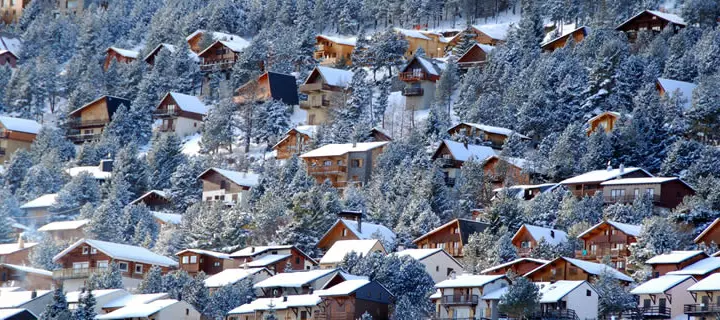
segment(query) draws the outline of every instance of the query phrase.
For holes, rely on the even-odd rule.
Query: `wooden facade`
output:
[[[622,169],[611,169],[614,170],[624,170],[625,172],[620,173],[605,180],[599,181],[580,181],[562,182],[560,183],[564,186],[577,197],[580,198],[587,196],[593,197],[598,191],[603,191],[602,183],[608,180],[623,178],[644,178],[651,177],[651,174],[644,170],[640,169],[636,169],[630,170],[630,168],[626,169],[620,168]]]
[[[350,79],[346,79],[348,83],[332,83],[325,79],[321,71],[323,67],[316,67],[311,73],[303,84],[299,88],[299,92],[307,96],[307,100],[300,100],[299,107],[307,112],[306,125],[317,125],[329,122],[330,110],[345,107],[350,91],[348,87]],[[351,75],[348,70],[339,72],[345,72]],[[332,72],[339,71],[333,68]]]
[[[464,53],[457,61],[458,67],[462,70],[466,70],[475,67],[481,67],[487,60],[489,53],[495,48],[487,45],[475,44]]]
[[[200,67],[201,71],[205,72],[224,71],[230,70],[237,61],[239,51],[236,51],[231,47],[222,41],[216,41],[197,55],[201,60]]]
[[[618,270],[624,271],[627,267],[627,258],[630,254],[629,247],[632,244],[637,242],[637,234],[640,228],[639,226],[635,226],[620,224],[615,222],[603,221],[582,233],[578,237],[583,243],[583,249],[576,251],[575,255],[578,259],[598,262],[602,262],[605,257],[609,256],[612,264]],[[629,229],[624,226],[628,226],[633,229],[633,233],[627,233],[617,226],[621,226],[625,229]],[[579,279],[568,279],[571,280],[581,280]]]
[[[658,11],[645,10],[627,20],[619,25],[616,30],[625,32],[631,42],[638,38],[637,37],[638,32],[645,31],[649,31],[659,33],[669,26],[675,34],[676,33],[687,25],[682,18],[676,15]]]
[[[0,263],[3,263],[15,265],[28,265],[30,261],[29,260],[29,255],[32,249],[37,243],[26,243],[21,239],[16,243],[4,244],[0,245],[6,248],[2,248],[5,253],[0,255]]]
[[[277,100],[289,105],[296,105],[299,103],[298,96],[298,90],[295,76],[289,74],[285,74],[274,72],[265,72],[256,79],[251,80],[235,90],[235,94],[233,99],[236,104],[242,104],[254,102],[264,102],[272,100]]]
[[[26,290],[50,290],[53,286],[52,273],[48,271],[21,266],[6,264],[0,264],[0,284],[9,287],[20,287]]]
[[[468,241],[469,236],[474,233],[479,233],[486,229],[489,225],[485,223],[466,219],[455,219],[447,223],[412,241],[417,247],[422,249],[435,248],[439,248],[443,249],[447,252],[454,258],[459,259],[463,257],[463,247]]]
[[[67,138],[71,141],[77,144],[99,139],[105,127],[111,120],[115,112],[120,105],[130,106],[131,101],[123,98],[108,96],[103,96],[69,113],[67,122],[68,130]]]
[[[549,261],[537,259],[525,258],[520,258],[515,260],[498,266],[492,267],[488,269],[482,271],[482,274],[491,275],[505,275],[511,272],[516,275],[520,275],[521,276],[549,262]]]
[[[475,41],[480,44],[495,46],[505,43],[506,37],[506,32],[491,32],[485,29],[485,27],[481,26],[474,25],[471,30],[475,33]]]
[[[157,128],[159,132],[168,133],[174,133],[181,137],[201,132],[205,114],[184,109],[178,102],[176,96],[187,96],[187,95],[171,92],[163,97],[153,113],[153,119],[161,121],[161,125]]]
[[[104,70],[107,70],[113,62],[127,64],[137,60],[138,56],[138,52],[133,51],[129,50],[111,47],[106,50],[106,56],[103,65]]]
[[[519,165],[525,160],[520,159],[502,158],[498,156],[493,156],[484,161],[483,170],[485,175],[493,185],[493,188],[500,188],[515,185],[526,185],[531,183],[531,179],[530,174]]]
[[[668,178],[658,177],[656,178],[626,179],[612,180],[601,184],[605,203],[609,204],[618,203],[623,203],[627,204],[632,203],[638,198],[645,197],[651,200],[653,205],[664,208],[673,209],[683,202],[684,198],[695,194],[695,190],[686,183],[678,178]]]
[[[710,244],[720,245],[720,218],[716,218],[713,222],[698,235],[694,240],[695,244],[699,244],[712,245]]]
[[[25,132],[13,130],[2,123],[0,119],[0,163],[4,163],[5,161],[9,160],[11,155],[20,149],[28,150],[30,147],[36,136],[36,132]],[[11,122],[14,118],[6,118]],[[18,120],[29,121],[31,120],[18,119]]]
[[[314,54],[314,58],[319,61],[321,65],[333,65],[343,60],[347,66],[352,64],[351,55],[355,47],[355,41],[350,39],[340,39],[333,37],[318,35],[316,38],[316,42]]]
[[[676,271],[683,269],[688,266],[693,264],[708,257],[708,255],[701,251],[699,251],[693,255],[688,255],[688,257],[684,259],[671,262],[653,262],[651,258],[647,263],[652,267],[652,277],[655,278],[660,277],[665,275],[669,272]]]
[[[421,48],[425,51],[426,56],[432,58],[440,58],[444,56],[446,48],[448,44],[448,40],[443,37],[442,34],[428,31],[411,30],[401,29],[396,29],[396,31],[406,39],[408,43],[408,48],[405,54],[405,58],[409,59],[414,56],[418,49]]]
[[[553,39],[541,44],[541,49],[544,51],[551,52],[561,48],[565,47],[568,41],[572,38],[574,43],[578,43],[588,36],[589,32],[589,28],[584,26],[576,29],[568,33]]]
[[[349,148],[345,153],[334,155],[312,155],[313,151],[300,155],[307,165],[308,174],[314,178],[319,185],[328,179],[334,188],[343,189],[350,185],[363,185],[367,183],[371,176],[373,168],[378,157],[384,150],[385,144],[375,143],[378,145],[368,148],[359,148],[354,151],[355,147]],[[324,147],[332,148],[335,145],[328,145]]]
[[[311,143],[311,136],[306,132],[298,131],[297,129],[293,128],[286,133],[285,137],[280,140],[273,148],[276,152],[276,159],[280,160],[287,159],[295,155],[305,152]]]
[[[226,269],[234,267],[234,261],[226,254],[211,252],[204,252],[204,250],[197,250],[187,249],[189,250],[184,250],[176,254],[179,262],[179,268],[185,271],[192,276],[194,276],[201,271],[208,275],[214,275]]]
[[[19,20],[25,7],[30,3],[30,0],[2,0],[2,6],[0,6],[0,14],[2,15],[2,19],[5,24],[11,24],[19,22]]]
[[[612,112],[608,111],[600,114],[592,118],[587,121],[588,126],[587,133],[588,136],[597,131],[602,130],[606,133],[613,131],[617,121],[621,118],[621,114],[617,112]]]
[[[202,202],[221,201],[229,205],[237,205],[244,206],[246,205],[250,194],[251,188],[255,186],[259,178],[259,175],[250,173],[232,171],[210,168],[201,174],[198,178],[202,181],[203,189]],[[241,184],[233,178],[245,179]]]
[[[575,265],[565,258],[560,257],[540,267],[525,275],[525,277],[534,282],[553,282],[561,280],[580,281],[587,281],[594,284],[599,275],[589,273],[580,267]],[[628,285],[629,281],[617,279],[622,283]]]
[[[171,200],[164,191],[155,190],[151,190],[138,198],[134,200],[129,204],[137,205],[141,203],[148,207],[151,210],[157,211],[170,208],[173,206]]]
[[[17,64],[18,57],[12,52],[8,50],[0,50],[0,66],[8,66],[11,68],[16,68]]]
[[[353,320],[360,319],[363,314],[367,313],[371,315],[372,319],[385,320],[389,320],[389,307],[393,297],[391,293],[381,285],[375,281],[371,281],[348,295],[323,295],[319,313],[316,318],[330,320]]]

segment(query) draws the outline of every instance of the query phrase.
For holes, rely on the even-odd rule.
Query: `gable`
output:
[[[474,62],[485,61],[487,58],[487,54],[478,45],[474,45],[459,58],[457,62],[460,63]]]
[[[317,68],[315,68],[308,77],[304,83],[304,84],[317,83],[323,83],[325,82],[322,76]]]

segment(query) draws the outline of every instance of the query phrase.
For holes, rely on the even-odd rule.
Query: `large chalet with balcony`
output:
[[[659,33],[663,31],[664,29],[669,28],[675,33],[679,32],[679,30],[687,26],[687,24],[682,17],[672,14],[664,12],[652,10],[645,10],[641,12],[625,21],[616,27],[615,30],[622,31],[626,33],[629,40],[634,42],[637,38],[639,32],[645,31]]]
[[[76,290],[85,286],[85,282],[91,274],[101,272],[109,268],[112,263],[116,263],[122,275],[124,288],[135,288],[142,280],[144,276],[152,266],[159,266],[165,273],[177,267],[177,262],[167,257],[152,252],[146,248],[91,239],[81,239],[53,257],[53,261],[61,266],[53,272],[53,279],[63,284],[65,290]]]
[[[495,149],[502,149],[505,142],[511,135],[516,135],[523,140],[530,140],[530,138],[511,129],[468,122],[461,122],[448,129],[448,134],[465,138],[469,144],[487,145]]]
[[[179,263],[179,268],[185,271],[192,276],[194,276],[201,271],[208,275],[213,275],[230,268],[234,267],[235,264],[228,254],[213,251],[198,249],[186,249],[174,254],[178,257]]]
[[[204,72],[211,72],[226,71],[231,69],[237,60],[239,53],[251,44],[249,42],[238,35],[226,34],[217,32],[207,33],[197,31],[187,38],[192,50],[199,48],[197,46],[201,45],[201,39],[207,36],[211,36],[214,42],[197,54],[200,59],[200,69]],[[191,42],[197,39],[197,42]]]
[[[330,144],[300,155],[307,165],[308,174],[314,177],[318,183],[322,183],[326,180],[329,180],[335,188],[344,189],[350,184],[363,185],[369,181],[376,159],[382,152],[384,148],[389,142],[366,142],[362,143]]]
[[[445,177],[446,185],[453,186],[460,177],[460,170],[464,162],[472,160],[479,162],[483,162],[487,159],[496,155],[496,151],[490,147],[481,145],[468,144],[449,140],[443,140],[430,159],[438,163]]]
[[[686,196],[690,196],[695,194],[695,190],[685,182],[677,177],[648,177],[646,178],[624,178],[611,180],[601,183],[605,203],[631,203],[638,198],[645,197],[651,201],[655,206],[669,209],[673,209],[681,203]]]
[[[500,24],[496,24],[474,25],[471,26],[471,30],[475,35],[475,41],[479,44],[489,45],[492,46],[496,46],[505,42],[507,38],[508,32],[511,26],[509,23],[504,23]]]
[[[235,265],[241,268],[265,268],[273,274],[281,273],[289,271],[300,271],[313,269],[319,263],[304,252],[298,248],[292,245],[277,245],[273,246],[253,246],[247,247],[232,253],[228,256],[235,261]]]
[[[652,174],[641,168],[635,168],[633,167],[625,168],[622,164],[619,168],[615,169],[610,166],[604,170],[594,170],[562,181],[559,183],[569,189],[576,197],[581,198],[585,196],[594,196],[596,192],[603,191],[602,183],[615,179],[636,178],[646,178],[653,177]],[[607,194],[602,194],[605,196],[610,196]]]
[[[428,109],[435,99],[435,84],[439,79],[446,65],[440,61],[421,56],[415,55],[404,68],[400,70],[399,79],[405,83],[402,93],[405,97],[405,110],[415,110]]]
[[[295,155],[307,152],[313,138],[316,134],[319,126],[311,125],[305,126],[298,126],[287,131],[284,137],[276,144],[271,148],[276,151],[276,159],[280,160],[287,159]]]
[[[553,282],[563,280],[577,281],[582,280],[594,283],[601,274],[605,273],[625,284],[633,283],[633,279],[624,273],[604,264],[595,262],[591,262],[578,259],[563,257],[559,257],[527,273],[523,276],[535,282]]]
[[[315,59],[319,61],[321,65],[334,65],[342,61],[347,65],[352,65],[351,56],[356,44],[356,38],[346,38],[335,36],[318,35],[316,38],[316,42],[314,55]]]
[[[588,36],[590,32],[589,28],[585,26],[580,26],[582,27],[577,28],[540,44],[541,48],[544,51],[551,52],[561,48],[565,47],[570,39],[575,43],[581,42],[584,38]]]
[[[486,223],[465,219],[455,219],[431,231],[414,240],[413,243],[419,248],[423,249],[436,248],[440,248],[445,250],[454,258],[459,259],[463,257],[463,246],[468,243],[469,236],[475,233],[483,232],[490,225]]]
[[[216,168],[210,168],[200,174],[198,178],[202,181],[203,185],[202,202],[221,201],[229,205],[239,205],[242,207],[246,207],[250,196],[251,188],[258,186],[260,176],[258,174],[234,171]]]
[[[567,233],[560,230],[548,228],[527,224],[523,224],[513,236],[511,241],[517,250],[519,257],[529,257],[532,249],[536,248],[541,241],[543,241],[550,245],[557,245],[567,241]]]
[[[479,275],[463,274],[451,279],[445,280],[436,284],[437,292],[430,297],[435,303],[435,314],[433,319],[499,319],[500,315],[497,299],[506,291],[510,284],[509,279],[504,275]]]
[[[310,74],[303,84],[300,86],[299,91],[306,96],[306,99],[300,101],[300,108],[307,112],[306,125],[317,125],[325,123],[329,120],[330,110],[344,107],[349,96],[350,90],[349,85],[353,77],[354,73],[350,71],[321,66],[317,66]]]
[[[408,59],[415,55],[420,47],[424,50],[427,57],[434,58],[439,58],[444,57],[446,48],[451,40],[446,38],[442,34],[431,31],[395,28],[395,32],[400,35],[403,36],[408,43],[408,48],[405,54],[405,58]]]
[[[201,132],[204,118],[207,114],[208,108],[198,97],[175,92],[169,92],[163,97],[153,113],[153,118],[161,122],[160,126],[155,129],[162,133],[173,133],[181,137]]]
[[[687,290],[691,295],[694,300],[687,304],[683,305],[683,310],[688,319],[715,319],[720,312],[720,273],[716,273],[704,279],[699,281],[688,288]]]
[[[627,266],[627,257],[630,255],[629,246],[636,242],[641,229],[640,225],[633,225],[606,220],[597,224],[577,236],[583,243],[583,248],[577,251],[575,255],[578,259],[584,260],[601,262],[605,256],[610,256],[612,265],[619,270],[624,271]]]
[[[500,188],[517,185],[526,185],[530,184],[532,179],[531,174],[531,169],[529,165],[529,162],[524,159],[513,157],[508,157],[495,155],[486,159],[483,163],[483,171],[488,181],[493,184],[493,188]]]
[[[474,67],[480,67],[484,65],[487,60],[488,56],[495,48],[495,47],[489,45],[481,44],[476,43],[465,52],[457,61],[458,67],[462,70],[467,70]]]
[[[33,120],[9,117],[4,116],[0,116],[0,163],[4,163],[16,151],[20,149],[29,149],[36,136],[41,131],[41,125],[37,122]]]
[[[78,144],[99,139],[106,125],[109,124],[118,108],[123,104],[126,108],[130,107],[131,101],[127,99],[107,95],[99,98],[70,112],[68,115],[67,125],[68,129],[67,138],[74,143]]]

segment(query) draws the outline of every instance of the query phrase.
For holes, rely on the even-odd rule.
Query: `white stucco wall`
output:
[[[450,257],[446,254],[442,252],[438,252],[419,261],[425,266],[426,270],[436,284],[437,283],[448,279],[447,272],[447,268],[452,268],[458,276],[463,273],[463,267]]]
[[[566,301],[567,308],[575,311],[580,320],[584,320],[597,319],[598,315],[598,294],[586,281],[569,293],[563,300]],[[587,290],[591,290],[591,296],[587,296]]]

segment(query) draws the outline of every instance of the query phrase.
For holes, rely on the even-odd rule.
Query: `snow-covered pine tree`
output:
[[[446,64],[440,78],[436,84],[435,101],[447,114],[448,118],[451,116],[452,102],[452,95],[459,82],[459,73],[457,63],[453,62],[450,62]]]
[[[522,319],[529,315],[531,315],[539,309],[541,295],[538,286],[536,285],[528,279],[523,277],[517,277],[509,287],[508,291],[501,298],[498,306],[500,311],[509,315]]]
[[[138,155],[137,145],[130,143],[118,151],[113,162],[112,175],[110,182],[110,188],[112,189],[117,180],[122,179],[130,185],[122,193],[123,197],[118,199],[123,207],[133,200],[139,197],[147,191],[147,163],[141,159]]]
[[[197,177],[204,169],[200,160],[193,158],[183,163],[179,163],[172,175],[170,179],[171,184],[169,194],[173,204],[176,209],[183,211],[191,205],[201,200],[202,183]]]
[[[156,266],[152,266],[144,276],[138,287],[137,291],[143,294],[162,293],[164,288],[163,287],[163,280],[162,271],[160,267]]]
[[[171,187],[171,177],[181,163],[186,162],[185,156],[181,150],[181,142],[179,138],[173,134],[167,135],[158,135],[153,139],[151,147],[146,157],[148,164],[148,181],[150,189],[160,190],[164,190]]]
[[[89,277],[87,281],[87,285],[88,289],[92,290],[105,289],[120,289],[124,288],[122,274],[117,263],[115,262],[111,262],[108,268],[105,269],[98,273],[94,273]]]
[[[101,197],[100,186],[95,178],[92,174],[86,172],[83,172],[71,178],[69,182],[60,189],[56,198],[55,203],[48,209],[52,214],[50,218],[51,221],[65,221],[74,218],[79,212],[81,207],[88,203],[95,205],[99,202]]]
[[[222,100],[215,108],[210,110],[203,126],[201,144],[203,152],[208,153],[214,153],[218,152],[220,148],[225,148],[232,151],[233,131],[234,126],[233,115],[237,107],[230,98]],[[245,134],[251,134],[248,130],[247,126],[244,127]]]
[[[37,245],[33,247],[33,250],[29,254],[28,258],[31,266],[39,269],[48,270],[54,270],[62,266],[53,261],[54,256],[61,252],[64,248],[49,237],[43,236]]]
[[[468,241],[463,248],[464,255],[462,261],[465,271],[474,274],[478,274],[483,270],[492,266],[493,266],[495,253],[494,251],[497,238],[488,232],[470,234]]]
[[[209,314],[215,319],[221,319],[225,317],[229,311],[243,304],[250,303],[255,295],[252,287],[252,283],[250,279],[245,279],[236,283],[223,286],[213,292],[210,298],[210,310]]]
[[[6,215],[11,218],[17,218],[25,216],[25,212],[20,208],[20,204],[17,199],[10,191],[8,187],[0,188],[0,212],[2,212]]]
[[[124,178],[120,175],[114,175],[112,179],[110,190],[107,197],[91,214],[91,216],[85,217],[90,219],[86,231],[94,236],[94,239],[115,242],[124,242],[123,226],[122,219],[124,206],[130,202],[131,196],[129,190],[130,186]]]
[[[45,308],[39,319],[42,320],[72,320],[72,313],[69,309],[67,300],[62,285],[58,285],[57,287],[53,289],[53,293],[51,302],[45,306]]]
[[[96,316],[96,312],[95,310],[97,301],[92,293],[92,289],[87,289],[86,292],[84,288],[80,294],[77,307],[73,313],[73,320],[94,320]]]
[[[157,253],[166,256],[170,256],[178,252],[183,249],[188,247],[183,242],[184,238],[179,231],[179,228],[174,225],[170,224],[163,224],[160,229],[157,240],[152,250]]]
[[[121,219],[123,234],[123,242],[139,246],[151,247],[154,242],[157,238],[159,231],[159,227],[153,215],[144,203],[132,204],[124,207]],[[146,241],[150,241],[149,246],[144,245]]]
[[[628,292],[612,274],[610,270],[605,269],[600,275],[594,285],[599,297],[599,314],[606,317],[613,316],[618,316],[623,312],[631,309],[637,306],[634,296]]]
[[[56,193],[60,190],[65,183],[66,176],[58,152],[54,151],[43,155],[39,162],[28,169],[23,181],[16,193],[21,201],[30,201],[45,194]]]
[[[75,157],[75,146],[65,138],[65,134],[61,129],[44,126],[37,135],[31,146],[30,153],[34,159],[39,159],[44,155],[53,151],[57,151],[61,160],[66,161]]]

